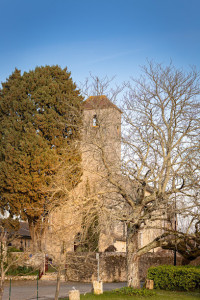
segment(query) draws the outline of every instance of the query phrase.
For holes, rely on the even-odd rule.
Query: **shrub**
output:
[[[17,276],[17,275],[21,276],[26,275],[37,275],[38,273],[39,272],[31,267],[21,266],[16,267],[10,268],[8,272],[7,271],[7,275]]]
[[[148,276],[147,274],[148,279],[150,279],[154,280],[154,287],[157,288],[167,290],[185,290],[187,291],[196,289],[200,287],[200,269],[196,267],[174,266],[160,266],[156,267],[150,267],[148,270]]]
[[[135,289],[132,287],[121,287],[123,288],[113,290],[113,293],[124,295],[135,296],[140,296],[147,297],[152,296],[156,294],[155,292],[147,289]]]
[[[8,250],[9,254],[11,252],[23,252],[23,251],[15,247],[9,247]]]

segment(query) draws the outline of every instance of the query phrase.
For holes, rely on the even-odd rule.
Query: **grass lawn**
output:
[[[155,290],[157,295],[155,296],[147,297],[131,296],[127,296],[114,294],[111,292],[106,292],[105,291],[103,295],[95,295],[91,294],[81,295],[80,299],[83,300],[131,300],[133,299],[138,300],[140,299],[159,300],[200,300],[200,293],[196,292],[180,292]],[[67,300],[70,298],[62,298],[62,300]]]

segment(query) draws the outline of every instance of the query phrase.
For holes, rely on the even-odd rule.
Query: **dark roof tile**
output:
[[[83,109],[87,110],[98,109],[114,108],[118,110],[121,114],[123,112],[105,96],[103,95],[100,96],[91,96],[86,100],[83,103]]]

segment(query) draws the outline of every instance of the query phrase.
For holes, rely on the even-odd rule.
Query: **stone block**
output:
[[[94,294],[99,295],[99,294],[103,294],[103,282],[101,281],[93,281],[93,288]]]
[[[149,289],[153,289],[154,287],[154,281],[152,280],[148,280],[147,278],[146,283],[146,288]]]
[[[69,291],[69,300],[80,300],[80,291],[78,290],[73,290]]]

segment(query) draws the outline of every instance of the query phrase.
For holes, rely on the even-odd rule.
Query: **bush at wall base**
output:
[[[167,266],[163,265],[165,266],[151,267],[149,268],[147,278],[150,279],[154,280],[154,288],[156,288],[166,290],[184,290],[188,291],[190,290],[199,289],[200,287],[200,268],[198,267],[182,266]]]

